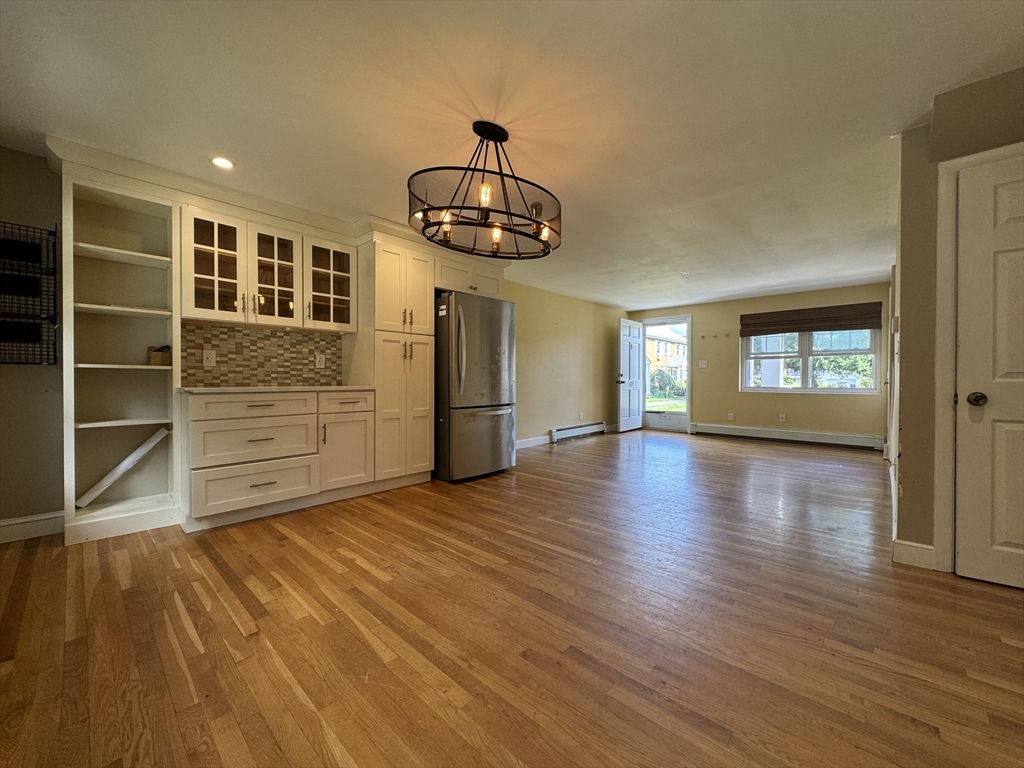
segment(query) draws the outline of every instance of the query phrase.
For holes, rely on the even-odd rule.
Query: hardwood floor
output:
[[[66,548],[57,537],[0,546],[0,764],[17,766],[485,766],[783,766],[1015,766],[1024,762],[1024,592],[892,564],[886,469],[876,452],[636,432],[523,450],[516,471],[462,485],[432,483],[189,536],[174,527]]]

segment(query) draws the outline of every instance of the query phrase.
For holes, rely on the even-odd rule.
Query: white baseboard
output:
[[[168,507],[97,519],[90,519],[86,516],[64,526],[64,542],[66,546],[154,529],[179,524],[180,510],[176,505]]]
[[[933,546],[896,539],[893,543],[893,562],[934,570],[935,564],[935,552]]]
[[[318,493],[313,495],[200,518],[184,516],[181,522],[181,527],[186,533],[190,533],[299,510],[306,508],[431,481],[430,471]]]
[[[751,437],[766,439],[870,448],[881,451],[884,445],[884,437],[875,435],[809,431],[713,424],[701,424],[693,423],[690,430],[696,434],[708,434],[728,436]]]
[[[551,442],[549,434],[536,437],[527,438],[516,441],[516,449],[518,450],[544,444],[547,444]]]
[[[0,520],[0,544],[18,541],[60,533],[64,530],[64,511],[52,512],[26,516],[4,520]]]

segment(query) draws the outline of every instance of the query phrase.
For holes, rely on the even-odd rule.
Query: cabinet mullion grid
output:
[[[234,226],[205,219],[197,216],[194,220],[194,287],[195,304],[197,308],[230,312],[237,312],[239,299],[238,282],[238,231]]]
[[[351,254],[317,245],[312,245],[312,272],[310,306],[310,318],[315,321],[346,325],[350,323],[351,315]]]

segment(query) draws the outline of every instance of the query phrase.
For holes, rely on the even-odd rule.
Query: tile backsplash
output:
[[[342,384],[342,334],[333,332],[318,332],[295,329],[238,326],[183,320],[181,332],[181,387],[294,386],[329,386]],[[203,347],[216,351],[216,366],[209,368],[203,367]],[[315,357],[317,353],[326,355],[326,368],[315,369]]]

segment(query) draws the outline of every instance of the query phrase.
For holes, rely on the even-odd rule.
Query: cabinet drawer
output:
[[[301,457],[276,460],[211,469],[193,470],[191,480],[191,517],[197,518],[294,498],[319,492],[319,455]]]
[[[197,422],[191,426],[191,468],[197,468],[275,458],[280,458],[316,452],[316,415],[302,416],[282,416],[261,418],[220,420]]]
[[[303,414],[315,414],[317,409],[317,393],[312,391],[303,392],[216,394],[191,395],[189,400],[190,420],[196,421],[245,417],[258,417]]]
[[[360,391],[338,392],[320,392],[318,409],[320,414],[370,411],[374,411],[374,390],[364,390]]]

